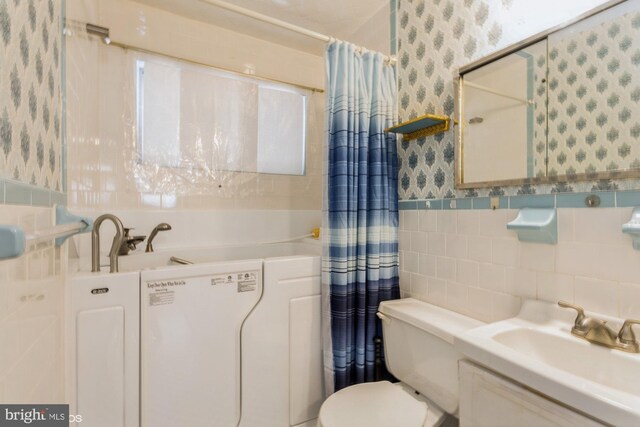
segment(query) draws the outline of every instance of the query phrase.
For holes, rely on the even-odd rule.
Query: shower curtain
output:
[[[357,47],[346,42],[336,41],[329,44],[326,51],[328,140],[325,153],[325,181],[323,215],[323,269],[322,274],[325,383],[328,394],[353,384],[374,380],[375,358],[374,336],[382,336],[381,325],[376,316],[379,302],[399,298],[398,259],[398,215],[396,138],[394,134],[385,134],[384,129],[392,125],[396,114],[396,87],[394,70],[380,53],[368,52],[360,53]]]

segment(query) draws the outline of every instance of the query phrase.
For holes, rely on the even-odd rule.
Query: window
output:
[[[171,61],[144,55],[136,61],[136,90],[137,146],[140,163],[165,167],[297,175],[305,175],[305,164],[307,93],[289,85],[274,83],[177,61]]]

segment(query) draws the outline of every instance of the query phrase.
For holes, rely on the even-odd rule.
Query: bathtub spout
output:
[[[190,261],[180,258],[173,256],[171,257],[170,258],[170,262],[183,265],[188,265],[195,264],[191,261]]]

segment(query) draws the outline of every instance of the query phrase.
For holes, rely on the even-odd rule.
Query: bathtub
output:
[[[321,256],[321,247],[320,242],[312,238],[302,242],[265,244],[250,246],[231,246],[165,249],[150,253],[145,253],[140,251],[134,252],[130,255],[119,257],[120,271],[134,271],[146,269],[155,269],[170,266],[176,266],[176,264],[170,261],[170,257],[176,257],[196,263],[205,263],[242,260],[247,259],[264,259],[277,257],[300,256]],[[108,257],[101,257],[102,270],[108,270]],[[85,268],[88,268],[88,263],[85,263]]]
[[[78,384],[98,384],[88,396],[78,389],[75,409],[94,425],[163,427],[168,426],[233,426],[252,427],[313,426],[324,397],[322,357],[320,290],[320,245],[311,243],[288,243],[240,247],[177,249],[121,257],[119,274],[94,274],[80,273],[72,279],[72,298],[75,365],[74,380]],[[192,261],[194,265],[175,265],[169,260],[172,256]],[[98,325],[104,339],[94,336],[87,338],[87,331]],[[122,361],[113,362],[113,348],[123,349]],[[108,372],[95,372],[97,366],[109,366]],[[116,396],[105,404],[104,392]],[[139,372],[134,372],[133,358],[139,361]],[[139,400],[141,406],[132,409],[130,402]],[[110,293],[103,289],[119,287],[121,291]],[[140,387],[134,391],[132,376]],[[128,285],[118,284],[120,276]]]

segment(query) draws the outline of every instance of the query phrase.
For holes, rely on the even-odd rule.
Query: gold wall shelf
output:
[[[387,132],[402,134],[404,140],[410,140],[434,135],[439,133],[448,131],[450,128],[451,119],[449,117],[430,114],[427,114],[414,119],[404,122],[384,130]]]

